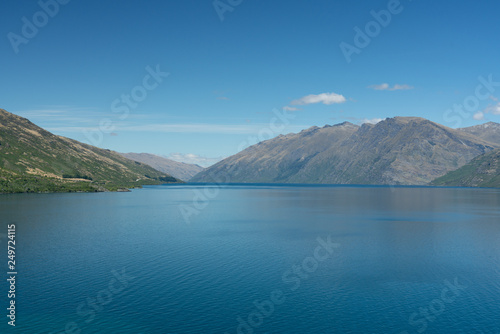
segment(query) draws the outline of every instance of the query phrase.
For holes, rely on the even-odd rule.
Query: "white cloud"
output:
[[[385,119],[380,118],[376,118],[370,119],[365,118],[361,120],[361,124],[367,123],[372,124],[376,124],[384,120]]]
[[[282,108],[284,109],[282,110],[287,111],[298,111],[301,109],[294,107],[286,106]]]
[[[478,112],[476,112],[473,116],[474,119],[477,120],[484,120],[484,113],[480,111]]]
[[[185,154],[181,153],[172,153],[167,156],[164,156],[167,158],[175,161],[187,163],[191,164],[195,164],[199,165],[203,167],[208,167],[224,159],[224,157],[217,157],[213,158],[205,157],[190,153]]]
[[[406,84],[396,84],[392,87],[387,83],[381,83],[383,84],[376,85],[372,85],[367,88],[370,88],[376,90],[386,90],[390,91],[403,90],[409,90],[415,88],[412,86],[410,86]]]
[[[492,106],[487,107],[484,112],[486,113],[490,113],[494,115],[500,115],[500,103],[497,104]]]
[[[495,105],[490,105],[483,110],[484,111],[479,111],[474,114],[473,118],[476,120],[484,120],[486,114],[499,115],[500,115],[500,103],[496,103]],[[492,96],[489,98],[495,101],[497,101],[499,100]]]
[[[338,119],[343,119],[354,122],[355,123],[359,125],[366,123],[372,124],[376,124],[384,120],[383,118],[371,118],[373,119],[355,117],[351,116],[347,116],[349,117],[342,117]]]
[[[323,93],[321,94],[315,95],[313,94],[305,96],[299,99],[295,100],[291,102],[291,105],[306,105],[311,104],[322,103],[326,105],[328,105],[347,102],[344,96],[334,93]]]

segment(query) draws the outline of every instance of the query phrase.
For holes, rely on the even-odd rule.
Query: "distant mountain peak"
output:
[[[481,127],[486,128],[491,127],[500,128],[500,124],[495,122],[489,121],[489,122],[479,125]]]
[[[321,128],[317,126],[314,126],[310,127],[301,131],[299,134],[305,135],[309,135],[314,133],[321,129]]]
[[[494,121],[489,121],[489,122],[473,126],[471,126],[463,128],[459,128],[459,130],[473,129],[476,128],[476,129],[481,128],[490,128],[488,127],[500,128],[500,123],[492,122]]]
[[[462,128],[456,129],[462,132],[468,133],[483,139],[492,143],[500,144],[500,124],[491,121],[486,123],[478,125]]]
[[[198,165],[175,161],[158,155],[147,153],[118,153],[126,158],[146,164],[161,172],[171,175],[176,178],[185,181],[187,181],[195,175],[205,169]]]
[[[426,119],[421,117],[411,116],[397,116],[392,118],[388,118],[385,120],[393,120],[393,121],[406,124],[412,122],[430,122],[430,121]]]
[[[344,122],[337,124],[333,125],[334,127],[338,127],[345,126],[354,127],[358,128],[360,126],[347,121],[344,121]]]

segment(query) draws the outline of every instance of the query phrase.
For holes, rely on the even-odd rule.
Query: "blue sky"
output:
[[[429,1],[425,0],[377,1],[328,0],[302,1],[225,0],[139,1],[50,0],[34,1],[4,0],[0,6],[1,33],[0,52],[0,108],[28,118],[36,124],[58,134],[102,147],[123,152],[147,152],[206,165],[232,154],[256,141],[310,127],[347,121],[359,124],[396,116],[420,116],[451,127],[463,127],[491,121],[500,122],[500,48],[498,42],[500,2],[496,1]]]

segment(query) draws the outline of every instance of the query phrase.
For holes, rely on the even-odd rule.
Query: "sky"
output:
[[[34,123],[56,134],[119,152],[144,152],[207,166],[262,140],[316,126],[331,125],[348,121],[356,124],[373,123],[394,116],[419,116],[453,128],[471,126],[491,121],[500,123],[500,19],[500,2],[495,0],[477,1],[383,0],[358,1],[346,0],[283,1],[245,0],[152,0],[148,1],[128,0],[3,0],[0,6],[0,108],[29,119]]]

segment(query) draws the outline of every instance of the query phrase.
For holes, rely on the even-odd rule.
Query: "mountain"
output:
[[[159,171],[169,174],[176,178],[181,180],[186,181],[190,179],[195,175],[205,169],[198,165],[179,162],[175,161],[152,154],[144,153],[119,153],[126,158],[146,164],[154,168]]]
[[[190,182],[213,182],[218,181],[221,176],[223,181],[228,175],[228,182],[286,182],[301,171],[313,157],[344,141],[357,131],[359,127],[348,122],[332,126],[312,127],[296,134],[281,135],[273,139],[258,143],[237,154],[225,159],[195,176]],[[213,174],[219,177],[212,178]]]
[[[485,140],[493,143],[500,144],[500,124],[493,122],[489,122],[484,124],[463,128],[457,129],[459,130],[468,133]]]
[[[500,187],[500,149],[496,149],[496,150],[486,153],[475,158],[472,161],[455,171],[450,172],[443,176],[433,181],[430,185],[443,186],[455,186],[478,187]]]
[[[127,159],[115,152],[91,146],[68,138],[57,136],[37,126],[26,119],[0,109],[0,193],[19,192],[76,191],[96,191],[115,190],[150,184],[158,184],[168,182],[178,182],[180,181],[147,165]]]
[[[396,117],[387,119],[376,124],[364,124],[360,127],[347,122],[333,126],[313,127],[296,134],[277,137],[250,147],[239,153],[227,158],[203,171],[192,178],[190,182],[254,182],[349,184],[373,184],[424,185],[450,171],[460,168],[475,157],[500,146],[463,131],[455,130],[422,118],[414,117]]]

